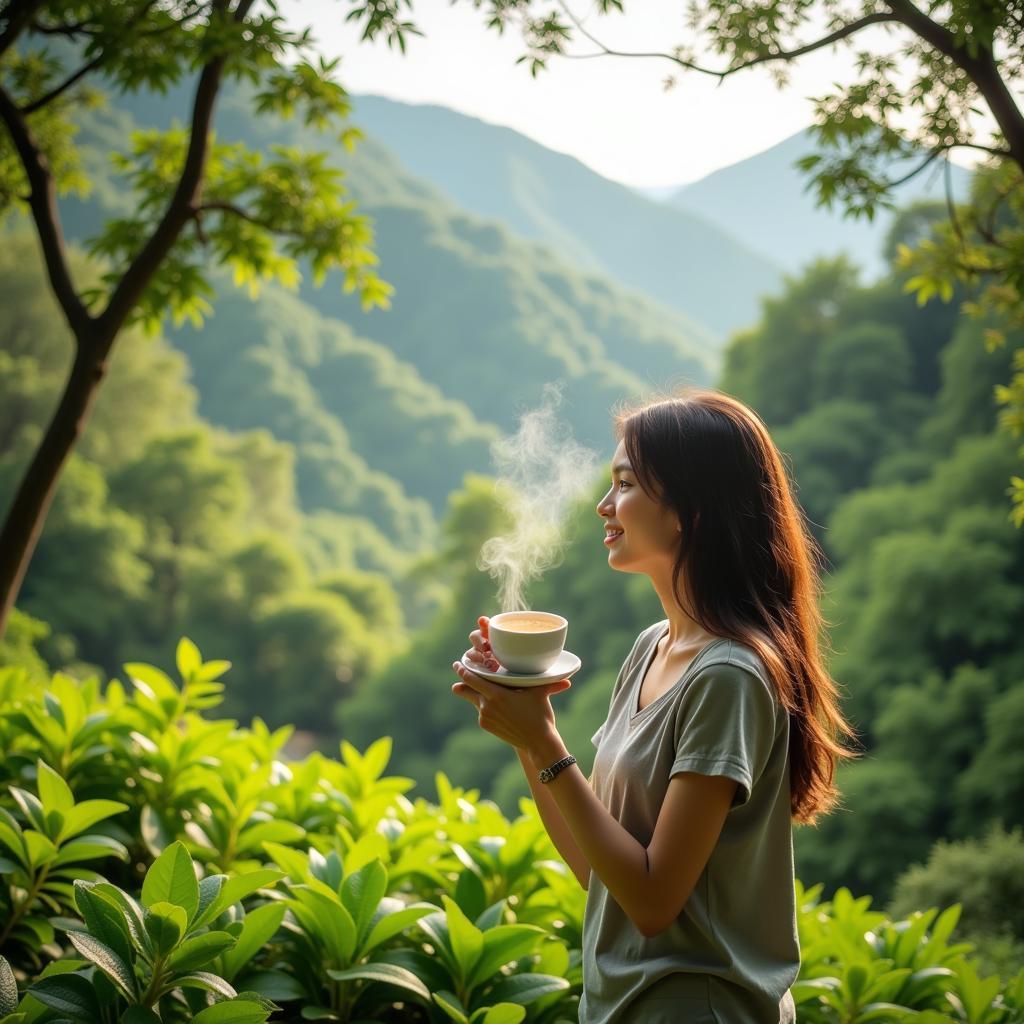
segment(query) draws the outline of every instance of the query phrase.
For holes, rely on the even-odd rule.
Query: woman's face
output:
[[[606,534],[605,543],[609,551],[608,560],[611,567],[621,571],[659,574],[672,569],[677,555],[680,538],[679,519],[673,511],[653,498],[644,491],[629,463],[624,444],[620,441],[612,460],[612,486],[598,504],[596,513],[604,519]]]

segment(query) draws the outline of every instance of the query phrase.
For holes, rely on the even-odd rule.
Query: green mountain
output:
[[[769,149],[680,188],[665,198],[668,205],[703,217],[724,230],[744,239],[747,245],[792,273],[798,271],[817,257],[834,256],[844,252],[871,276],[885,274],[889,268],[883,256],[884,240],[895,215],[890,211],[880,211],[873,221],[844,217],[839,209],[829,210],[816,206],[812,193],[806,190],[808,177],[794,166],[798,159],[819,150],[807,130],[793,135]],[[894,190],[894,199],[899,208],[921,199],[943,200],[945,193],[942,165],[938,163]],[[958,201],[966,197],[971,172],[951,163],[949,167],[953,197]],[[893,168],[892,177],[897,179],[912,168],[902,166]]]
[[[396,289],[392,310],[366,313],[331,280],[320,290],[305,281],[296,296],[270,286],[253,302],[224,284],[213,315],[200,330],[185,326],[168,331],[170,339],[190,356],[204,418],[235,430],[263,426],[296,446],[300,500],[306,510],[327,509],[357,516],[363,507],[375,520],[389,506],[383,527],[410,540],[417,521],[397,514],[404,501],[426,500],[436,512],[466,473],[490,470],[488,446],[500,429],[513,429],[520,413],[538,403],[547,383],[563,383],[567,416],[577,436],[603,448],[610,442],[609,409],[624,396],[683,381],[710,382],[716,367],[715,338],[678,315],[598,274],[580,272],[543,246],[514,238],[502,227],[464,214],[432,187],[412,176],[386,147],[367,139],[352,155],[332,139],[299,125],[255,116],[244,94],[228,93],[219,105],[217,129],[222,138],[242,139],[256,147],[274,144],[326,148],[344,170],[361,210],[373,219],[382,274]],[[131,203],[102,166],[111,147],[122,146],[134,127],[167,125],[182,108],[184,94],[133,98],[91,115],[83,130],[88,165],[101,177],[92,202],[66,200],[63,205],[69,237],[82,240],[97,231],[105,217]],[[392,484],[388,501],[371,500],[365,486],[382,487]]]
[[[369,95],[356,97],[355,120],[371,136],[387,145],[415,175],[433,184],[466,211],[501,223],[519,236],[544,242],[562,258],[644,293],[722,336],[757,320],[759,297],[776,290],[782,281],[779,264],[747,247],[744,232],[727,233],[705,216],[665,207],[597,174],[574,158],[555,153],[515,132],[437,106],[404,104]]]

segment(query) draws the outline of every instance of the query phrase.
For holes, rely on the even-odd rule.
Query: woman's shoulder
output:
[[[706,660],[700,667],[702,671],[717,669],[720,673],[723,668],[734,669],[747,678],[752,677],[759,681],[776,702],[777,700],[775,689],[768,669],[762,657],[753,646],[733,638],[724,637],[713,645]]]

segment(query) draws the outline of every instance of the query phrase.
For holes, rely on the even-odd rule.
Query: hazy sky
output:
[[[590,60],[551,59],[548,71],[532,80],[525,65],[514,64],[523,49],[520,37],[485,29],[483,15],[467,0],[415,0],[412,15],[425,37],[412,37],[405,55],[384,45],[360,43],[357,29],[343,20],[351,5],[345,0],[282,0],[279,8],[296,24],[312,24],[320,52],[341,56],[340,79],[351,92],[376,94],[413,103],[436,103],[518,131],[552,149],[575,156],[606,177],[634,186],[657,187],[683,184],[763,150],[808,125],[813,118],[809,97],[826,93],[834,82],[852,78],[852,59],[848,51],[822,51],[805,56],[793,67],[790,84],[780,92],[764,70],[752,69],[722,81],[691,72],[680,75],[676,87],[666,92],[661,83],[674,67],[669,61],[602,57]],[[626,50],[663,50],[685,40],[682,0],[632,0],[626,17],[590,15],[584,23],[606,46]],[[592,9],[589,0],[569,0],[579,16]],[[887,40],[880,28],[858,36],[858,40]],[[594,50],[582,39],[573,48],[578,53]],[[956,162],[967,162],[961,150]]]

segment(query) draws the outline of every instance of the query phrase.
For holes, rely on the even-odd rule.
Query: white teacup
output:
[[[488,634],[491,648],[497,660],[508,672],[527,675],[543,673],[553,665],[563,651],[568,625],[566,618],[553,613],[534,611],[515,611],[501,613],[489,619]]]

